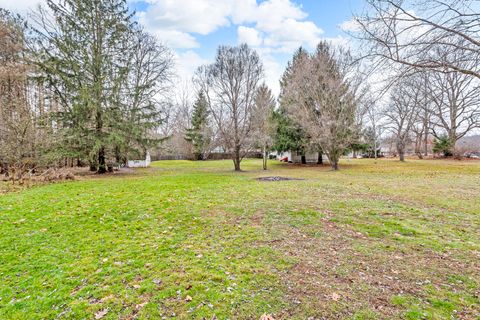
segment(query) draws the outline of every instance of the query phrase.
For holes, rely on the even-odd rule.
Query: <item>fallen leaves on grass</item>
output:
[[[108,313],[108,309],[102,309],[95,313],[95,318],[96,320],[101,319]]]
[[[144,307],[148,302],[149,301],[146,301],[141,303],[136,305],[135,308],[137,310],[138,310]]]
[[[332,293],[331,296],[330,296],[333,301],[338,301],[341,297],[340,295],[336,293]]]

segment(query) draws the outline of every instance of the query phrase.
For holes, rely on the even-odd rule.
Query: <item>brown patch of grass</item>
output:
[[[313,313],[321,319],[344,319],[363,309],[373,310],[383,318],[400,318],[404,308],[392,304],[392,298],[397,295],[410,295],[426,299],[424,295],[424,284],[440,288],[448,283],[448,276],[452,270],[461,270],[473,274],[480,274],[477,264],[458,260],[448,254],[441,254],[431,250],[418,248],[414,251],[408,252],[395,248],[395,244],[391,243],[392,249],[389,253],[373,250],[376,244],[374,240],[344,225],[339,225],[327,219],[322,219],[320,237],[314,237],[298,229],[279,224],[272,226],[278,237],[269,244],[297,262],[291,268],[281,274],[288,291],[287,296],[292,306],[281,314],[281,318],[287,319],[293,316],[297,317],[306,311],[309,315]],[[475,311],[463,310],[463,319],[474,319]],[[368,254],[355,249],[359,247],[373,248]],[[449,284],[451,290],[461,290]]]

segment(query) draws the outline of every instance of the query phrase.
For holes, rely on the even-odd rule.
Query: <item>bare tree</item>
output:
[[[407,93],[412,96],[415,110],[415,118],[411,128],[411,130],[414,146],[414,151],[419,159],[423,159],[423,156],[428,156],[428,139],[430,135],[432,114],[432,103],[429,97],[429,90],[430,90],[428,81],[429,71],[425,70],[421,70],[412,74],[406,76],[407,86],[411,90]],[[400,79],[401,84],[404,79]]]
[[[0,158],[2,171],[7,174],[12,180],[21,179],[26,170],[34,165],[33,161],[35,149],[35,135],[34,114],[28,99],[30,87],[29,82],[29,76],[32,71],[32,67],[28,62],[25,34],[25,25],[22,19],[0,8]]]
[[[191,87],[187,81],[176,84],[175,96],[168,100],[170,102],[164,105],[162,110],[163,116],[163,120],[158,129],[159,134],[164,137],[170,136],[176,129],[180,129],[184,130],[190,126],[191,108],[193,101],[191,94]]]
[[[352,69],[350,54],[341,50],[334,51],[327,42],[321,42],[318,46],[316,52],[311,55],[303,55],[298,57],[298,61],[292,69],[290,78],[285,87],[284,98],[292,102],[286,105],[288,113],[295,121],[301,125],[311,139],[313,143],[319,145],[328,158],[333,169],[338,170],[339,159],[351,142],[356,129],[355,122],[356,110],[358,103],[358,98],[357,94],[358,84]]]
[[[400,0],[368,0],[371,10],[364,15],[355,17],[356,21],[362,32],[355,35],[370,44],[367,56],[382,60],[386,59],[415,68],[443,70],[445,69],[454,70],[476,77],[480,77],[478,66],[480,40],[478,36],[480,28],[478,24],[480,4],[474,0],[455,1],[450,3],[438,0],[416,2]],[[459,54],[463,57],[460,61],[447,54],[440,57],[435,53],[439,50]],[[467,65],[460,63],[466,61],[473,62]]]
[[[130,39],[132,48],[127,79],[124,83],[124,94],[119,95],[119,99],[126,98],[120,103],[122,107],[119,113],[122,126],[118,133],[124,137],[120,146],[124,149],[121,154],[127,157],[133,153],[137,153],[140,157],[144,157],[148,148],[158,145],[159,141],[155,134],[164,118],[170,105],[168,101],[173,75],[172,71],[173,63],[173,57],[170,50],[165,46],[161,44],[151,35],[140,29],[132,34]]]
[[[175,96],[170,99],[168,104],[163,105],[162,114],[162,120],[156,133],[165,140],[164,141],[159,148],[159,155],[162,156],[168,155],[179,159],[187,157],[192,153],[192,147],[190,143],[185,140],[185,131],[190,127],[191,109],[192,103],[191,88],[188,82],[180,82],[176,84]]]
[[[432,104],[432,120],[431,118],[432,133],[437,139],[446,134],[449,140],[454,155],[456,142],[473,130],[480,127],[480,81],[468,75],[458,72],[429,72],[429,79],[428,94]]]
[[[392,90],[394,91],[391,94],[390,101],[384,113],[386,120],[386,128],[394,135],[396,148],[401,162],[405,161],[405,150],[407,145],[411,140],[412,128],[417,118],[419,98],[419,90],[415,86],[415,82],[410,79],[404,79],[395,86]]]
[[[236,47],[224,46],[219,47],[214,63],[200,67],[196,72],[195,79],[198,89],[203,91],[207,99],[210,111],[222,141],[227,151],[232,153],[235,171],[241,171],[240,164],[252,145],[252,112],[255,106],[255,97],[259,83],[263,76],[263,66],[257,53],[246,45],[246,43]]]
[[[261,146],[263,159],[263,169],[267,170],[268,149],[273,143],[273,139],[274,125],[272,119],[273,113],[275,106],[275,99],[270,89],[264,83],[258,88],[255,100],[255,106],[252,115],[252,120],[254,128],[253,131],[253,138],[255,142]]]
[[[369,106],[366,110],[366,114],[367,122],[370,127],[371,137],[371,141],[367,142],[372,145],[373,149],[374,157],[376,160],[378,156],[377,152],[378,148],[379,140],[384,130],[384,126],[382,122],[383,115],[381,111],[379,110],[378,105],[373,99],[365,99],[369,102]]]
[[[382,64],[390,62],[399,63],[414,69],[423,69],[443,71],[456,71],[473,77],[480,78],[480,18],[480,2],[476,0],[464,0],[454,1],[432,0],[411,1],[403,0],[367,0],[369,7],[365,13],[354,18],[356,25],[352,33],[356,37],[363,41],[365,56],[373,59]],[[442,51],[448,53],[438,56],[437,51]],[[466,61],[471,62],[465,65]],[[454,57],[451,53],[456,53]]]
[[[417,124],[416,127],[420,127],[418,138],[423,141],[419,143],[419,149],[423,143],[423,155],[428,157],[428,152],[429,138],[431,131],[432,105],[431,99],[429,99],[428,88],[428,72],[421,72],[419,80],[418,88],[421,88],[422,94],[422,110],[420,110],[417,117],[420,124]],[[420,158],[422,158],[420,149],[418,154]],[[420,137],[423,132],[423,139]]]

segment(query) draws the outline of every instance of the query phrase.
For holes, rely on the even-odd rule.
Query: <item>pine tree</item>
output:
[[[63,108],[57,115],[64,131],[63,143],[70,154],[88,158],[92,169],[97,169],[100,174],[106,172],[106,147],[114,140],[113,129],[119,108],[115,104],[117,91],[126,76],[128,51],[127,40],[134,26],[125,0],[67,0],[59,2],[48,0],[47,4],[55,22],[55,26],[51,26],[48,21],[50,15],[42,8],[36,18],[39,43],[42,50],[38,65],[47,76],[61,102]]]
[[[298,124],[297,124],[289,117],[284,108],[281,107],[280,109],[275,111],[273,115],[273,119],[275,123],[275,128],[273,149],[282,152],[286,151],[295,152],[302,155],[302,162],[306,162],[304,160],[307,147],[309,143],[309,140],[306,134]]]
[[[135,148],[145,153],[147,147],[154,142],[153,129],[159,123],[158,85],[168,79],[171,59],[165,47],[157,45],[153,39],[142,31],[133,20],[133,14],[129,11],[126,0],[71,0],[59,1],[47,0],[49,11],[41,8],[35,18],[39,50],[37,63],[49,82],[53,87],[62,107],[57,114],[57,122],[63,138],[61,142],[64,152],[70,156],[89,160],[90,168],[101,173],[106,172],[108,158],[125,161],[127,154]]]
[[[187,130],[185,138],[188,141],[192,143],[194,150],[194,156],[195,160],[203,160],[206,147],[209,145],[210,141],[209,129],[208,124],[208,104],[203,91],[200,91],[198,95],[197,99],[194,105],[191,122],[192,127]]]

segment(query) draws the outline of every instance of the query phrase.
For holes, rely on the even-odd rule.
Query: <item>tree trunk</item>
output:
[[[318,155],[317,164],[321,164],[319,165],[323,164],[323,154],[320,150],[318,153]]]
[[[456,146],[457,139],[456,136],[456,132],[452,130],[449,133],[450,148],[450,152],[455,158],[459,158],[461,156],[457,153]]]
[[[396,143],[396,146],[399,157],[399,160],[403,162],[404,160],[405,162],[405,146],[404,142],[400,139],[398,139]]]
[[[267,170],[267,153],[265,145],[263,148],[263,170]]]
[[[95,161],[90,161],[89,166],[89,170],[92,172],[96,172],[97,170],[97,162]]]
[[[100,174],[103,174],[107,172],[105,156],[105,149],[103,146],[99,149],[98,154],[98,171],[96,171]]]
[[[415,152],[419,159],[423,159],[423,156],[421,150],[421,146],[422,140],[421,142],[422,136],[424,134],[420,134],[420,135],[416,137],[415,146]]]
[[[305,154],[302,154],[301,157],[301,164],[306,164],[307,162],[306,163],[306,158]]]
[[[121,155],[120,148],[119,146],[115,146],[115,160],[118,166],[119,164],[120,166],[121,160]]]
[[[338,158],[334,156],[335,157],[329,157],[329,161],[331,166],[334,171],[337,171],[339,169],[338,164],[339,160]]]
[[[235,171],[241,171],[240,162],[241,162],[240,155],[240,148],[238,145],[236,148],[235,146],[234,157],[233,156],[234,167]]]
[[[424,138],[424,142],[423,140],[424,146],[424,156],[427,157],[428,155],[428,132],[429,134],[428,126],[428,122],[425,122],[424,127],[425,127]]]
[[[240,163],[238,159],[236,158],[233,159],[234,165],[234,170],[237,171],[241,171]]]

